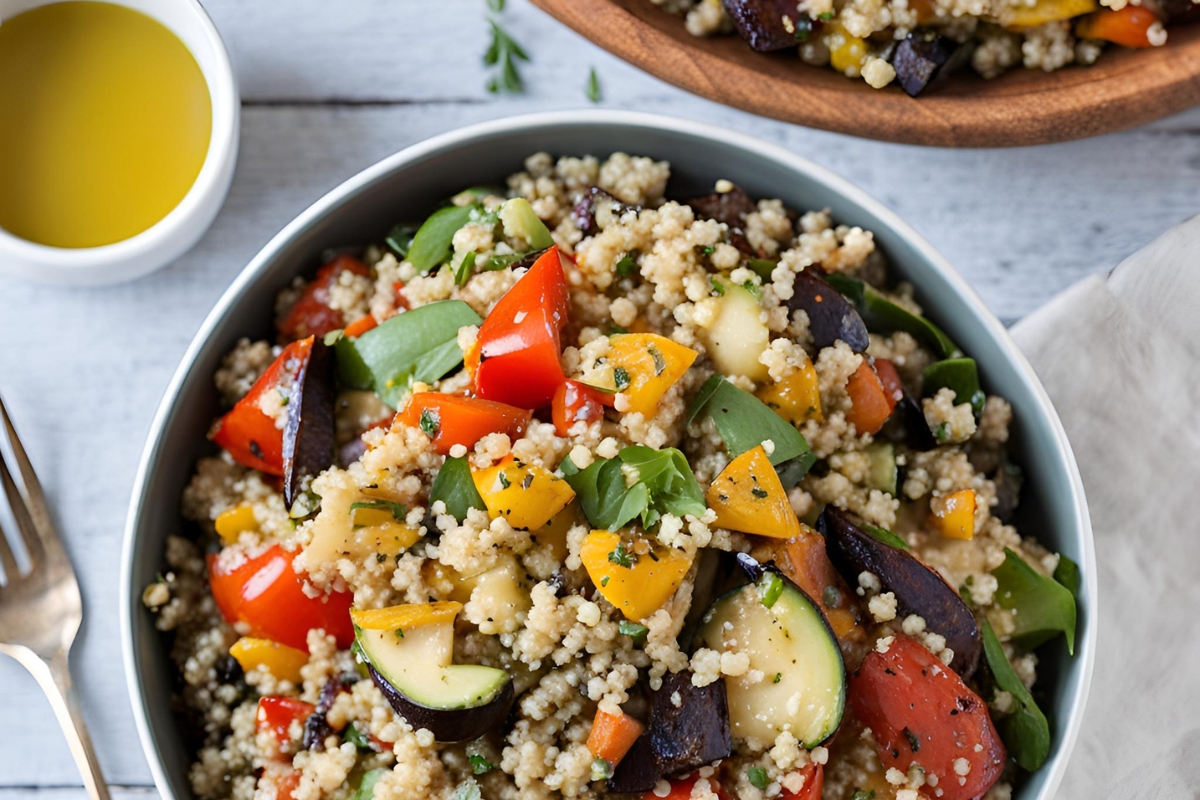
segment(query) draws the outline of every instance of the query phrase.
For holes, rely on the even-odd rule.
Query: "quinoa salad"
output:
[[[271,340],[240,340],[214,376],[224,407],[181,503],[188,528],[168,538],[163,572],[142,597],[172,646],[180,724],[194,747],[190,786],[201,800],[362,800],[601,797],[833,800],[1005,800],[1051,751],[1050,725],[1039,706],[1037,647],[1074,648],[1078,567],[1013,527],[1023,474],[1007,455],[1011,405],[981,389],[979,367],[918,306],[919,288],[894,279],[870,232],[717,180],[710,195],[677,199],[669,191],[669,163],[618,153],[604,159],[536,154],[502,186],[467,188],[418,225],[399,224],[377,243],[328,252],[321,268],[278,293]]]
[[[685,19],[687,31],[698,38],[737,33],[756,51],[796,51],[803,63],[827,66],[851,78],[860,78],[876,89],[896,83],[912,97],[922,93],[937,76],[967,66],[985,78],[993,78],[1017,66],[1050,72],[1071,64],[1092,65],[1110,45],[1137,48],[1165,46],[1168,38],[1167,25],[1200,18],[1200,0],[645,0]]]

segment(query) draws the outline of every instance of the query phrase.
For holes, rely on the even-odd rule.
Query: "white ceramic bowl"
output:
[[[130,280],[160,268],[189,250],[210,226],[222,204],[230,186],[237,156],[240,107],[238,90],[228,54],[214,25],[197,0],[106,0],[146,14],[172,31],[193,54],[207,83],[212,105],[212,128],[208,152],[196,180],[181,202],[155,225],[128,239],[108,245],[88,248],[60,248],[34,243],[17,237],[0,228],[0,273],[41,282],[68,285],[98,285]],[[24,11],[51,3],[55,0],[0,0],[0,22]]]
[[[1096,631],[1096,570],[1091,529],[1082,483],[1062,425],[1038,379],[1002,325],[942,256],[896,215],[845,180],[788,151],[741,134],[697,122],[639,113],[592,110],[532,115],[492,121],[440,135],[388,157],[343,183],[303,212],[268,243],[233,282],[202,325],[165,394],[152,426],[135,482],[124,547],[121,599],[127,678],[143,746],[160,794],[169,800],[192,798],[187,776],[190,753],[185,721],[176,715],[172,701],[175,680],[168,642],[140,601],[142,590],[164,569],[165,537],[187,530],[178,501],[199,457],[213,452],[205,434],[221,407],[212,375],[239,337],[271,337],[275,294],[299,275],[312,275],[325,248],[382,239],[394,222],[422,219],[446,197],[469,185],[501,184],[533,152],[604,157],[617,150],[671,161],[670,196],[687,197],[709,191],[717,178],[729,178],[755,196],[779,197],[792,209],[830,208],[836,221],[870,229],[896,275],[912,282],[925,311],[979,364],[985,390],[1008,398],[1014,411],[1009,450],[1027,475],[1017,515],[1017,526],[1078,563],[1083,574],[1075,655],[1069,658],[1063,640],[1039,649],[1039,685],[1051,726],[1052,744],[1049,762],[1021,782],[1013,800],[1053,800],[1081,723],[1092,672]]]

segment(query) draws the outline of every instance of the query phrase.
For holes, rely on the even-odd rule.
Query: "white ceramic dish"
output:
[[[178,36],[195,58],[208,85],[212,106],[212,130],[208,152],[197,178],[181,202],[159,222],[136,236],[113,244],[89,248],[57,248],[27,241],[0,229],[0,273],[40,282],[69,285],[99,285],[129,280],[160,268],[190,249],[210,226],[227,195],[236,163],[241,100],[226,48],[210,18],[197,0],[106,0],[141,12],[157,20]],[[45,0],[0,0],[0,22],[24,11],[50,3]]]
[[[312,275],[324,248],[380,240],[395,221],[423,219],[444,198],[467,186],[500,182],[535,151],[604,157],[616,150],[667,159],[672,163],[671,195],[687,197],[708,191],[718,177],[733,180],[754,196],[780,197],[793,209],[831,208],[835,220],[872,230],[895,273],[912,282],[927,313],[980,363],[985,389],[1005,395],[1015,409],[1010,450],[1027,475],[1016,524],[1079,563],[1083,575],[1075,656],[1069,658],[1062,643],[1039,650],[1039,682],[1052,728],[1053,745],[1048,763],[1021,783],[1014,800],[1051,800],[1063,774],[1083,716],[1095,652],[1097,583],[1092,536],[1081,480],[1064,430],[1041,384],[1001,324],[947,262],[896,215],[846,181],[792,153],[744,135],[695,122],[632,112],[585,111],[543,114],[492,121],[438,136],[395,154],[351,178],[310,207],[272,239],[233,282],[200,329],[170,385],[155,417],[136,480],[126,532],[122,580],[122,619],[127,678],[142,743],[161,795],[168,800],[191,798],[186,773],[190,758],[181,721],[171,711],[173,671],[167,641],[139,600],[143,589],[162,570],[165,536],[184,529],[178,501],[198,457],[212,450],[204,435],[220,407],[212,376],[225,353],[243,336],[271,338],[274,295],[297,275]]]

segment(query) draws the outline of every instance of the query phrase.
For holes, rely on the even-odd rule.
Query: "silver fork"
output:
[[[0,652],[15,658],[35,677],[51,704],[82,775],[86,791],[93,800],[111,800],[73,691],[68,665],[68,653],[82,620],[82,605],[78,583],[60,539],[53,526],[41,487],[0,397],[0,444],[6,441],[15,461],[15,471],[0,448],[0,478],[26,557],[26,568],[22,570],[13,549],[12,533],[0,527],[0,566],[4,575],[0,587]],[[14,479],[14,471],[20,475],[20,486]]]

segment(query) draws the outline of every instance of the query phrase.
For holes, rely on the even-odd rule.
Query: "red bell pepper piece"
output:
[[[902,381],[893,363],[889,359],[877,358],[874,362],[874,368],[883,388],[885,399],[888,404],[890,413],[903,396],[904,388]]]
[[[568,429],[577,422],[582,421],[590,423],[603,417],[606,394],[598,391],[587,385],[573,380],[566,380],[555,392],[552,402],[552,419],[559,436],[567,436]]]
[[[871,729],[884,769],[895,767],[906,774],[912,764],[920,764],[928,777],[935,776],[940,800],[969,800],[980,797],[1000,778],[1008,755],[989,716],[986,704],[957,675],[917,641],[898,633],[884,653],[872,649],[850,681],[848,697],[855,716]]]
[[[299,298],[279,325],[279,331],[282,338],[288,341],[314,336],[321,336],[345,326],[346,320],[343,313],[330,307],[331,290],[338,282],[341,274],[348,271],[361,276],[369,276],[370,272],[367,266],[351,256],[343,255],[320,268]]]
[[[289,764],[285,763],[268,763],[263,766],[262,773],[258,778],[257,783],[256,797],[272,797],[276,800],[295,800],[295,793],[301,783],[301,773]]]
[[[641,800],[689,800],[694,786],[700,779],[699,775],[693,775],[686,778],[671,780],[669,793],[664,796],[657,795],[654,790],[644,793]],[[711,788],[721,800],[727,800],[727,796],[714,774],[712,778],[708,779]]]
[[[269,734],[281,754],[285,752],[292,739],[290,732],[293,723],[298,722],[302,725],[307,718],[316,711],[312,704],[294,698],[278,696],[260,697],[256,712],[255,724],[256,732]]]
[[[794,793],[784,789],[781,793],[781,797],[785,800],[821,800],[823,788],[823,768],[821,764],[811,762],[799,772],[805,776],[804,783],[799,791]]]
[[[505,403],[523,408],[536,409],[550,405],[555,392],[565,378],[561,366],[561,333],[567,322],[569,301],[561,254],[557,247],[550,247],[500,300],[482,323],[476,345],[467,363],[474,368],[475,393],[481,398]]]
[[[492,401],[434,392],[423,392],[412,395],[402,410],[396,415],[394,423],[420,428],[431,438],[436,453],[447,454],[456,443],[471,449],[481,438],[491,433],[506,433],[512,440],[518,438],[529,425],[532,415],[528,410]]]
[[[311,356],[315,338],[309,337],[289,344],[257,381],[248,393],[216,425],[209,438],[228,452],[237,462],[270,475],[282,476],[283,472],[283,432],[276,424],[275,419],[264,413],[260,406],[260,400],[267,391],[282,387],[286,393],[290,391],[301,368]]]
[[[249,627],[251,636],[269,639],[307,652],[307,633],[318,628],[335,637],[340,648],[348,648],[355,638],[349,612],[354,597],[350,592],[334,591],[323,597],[309,597],[303,590],[304,579],[293,568],[293,561],[298,552],[288,552],[276,543],[257,556],[243,561],[230,569],[222,568],[218,556],[210,556],[208,561],[210,585],[214,599],[226,620],[232,624],[241,623]]]

